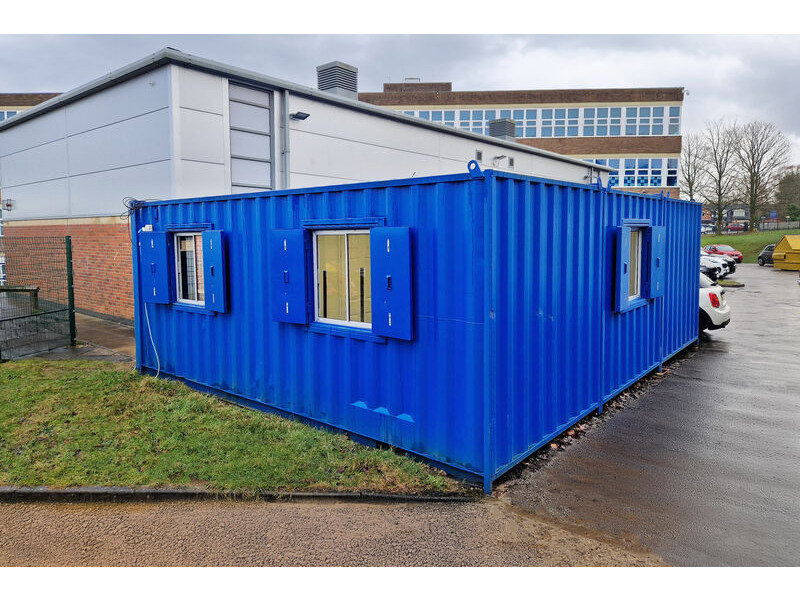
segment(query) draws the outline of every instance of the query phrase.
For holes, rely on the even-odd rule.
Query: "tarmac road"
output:
[[[703,334],[699,351],[620,412],[558,454],[542,469],[525,471],[499,490],[507,503],[554,520],[638,541],[673,565],[800,566],[800,291],[796,273],[749,265],[739,265],[732,278],[745,284],[744,288],[728,291],[726,297],[732,308],[732,320],[728,328]]]

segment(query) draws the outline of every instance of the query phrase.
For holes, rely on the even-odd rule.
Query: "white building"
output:
[[[482,168],[495,168],[573,182],[607,182],[608,168],[524,145],[414,118],[356,100],[355,76],[357,69],[335,62],[318,69],[321,86],[339,93],[329,93],[203,59],[168,48],[0,122],[0,194],[12,207],[4,212],[6,235],[71,235],[75,246],[76,306],[83,311],[125,319],[132,319],[132,287],[127,223],[119,219],[126,196],[141,200],[193,197],[466,172],[468,160],[477,159]],[[112,299],[99,281],[125,289],[124,299]],[[98,232],[113,242],[113,253],[98,240]]]

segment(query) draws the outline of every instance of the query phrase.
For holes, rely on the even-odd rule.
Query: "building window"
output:
[[[197,305],[204,305],[203,258],[202,233],[197,232],[175,234],[174,238],[175,244],[177,283],[177,301]]]
[[[365,328],[369,328],[372,321],[370,265],[370,230],[352,230],[346,231],[333,230],[314,232],[315,296],[315,315],[317,321]]]

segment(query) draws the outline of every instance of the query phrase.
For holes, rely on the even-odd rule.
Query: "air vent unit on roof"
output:
[[[498,119],[489,122],[489,136],[509,141],[516,141],[516,126],[515,121],[508,119]]]
[[[336,61],[317,67],[318,85],[319,90],[340,95],[352,99],[357,99],[358,91],[358,69],[350,65],[337,61]]]

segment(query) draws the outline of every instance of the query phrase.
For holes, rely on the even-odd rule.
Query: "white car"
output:
[[[731,315],[731,309],[726,301],[724,288],[723,288],[701,273],[700,278],[699,303],[699,331],[719,329],[725,327],[730,323]]]
[[[732,272],[732,269],[730,264],[725,257],[709,254],[702,251],[701,250],[700,259],[701,264],[714,265],[722,268],[720,278],[724,278]]]

